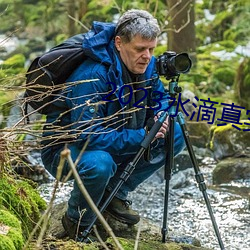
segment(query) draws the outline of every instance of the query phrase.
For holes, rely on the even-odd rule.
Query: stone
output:
[[[218,161],[227,157],[246,156],[250,157],[250,135],[249,131],[238,130],[235,128],[230,124],[227,124],[229,125],[219,127],[214,125],[211,129],[211,138],[209,146],[210,148],[213,152],[214,158]],[[243,129],[245,127],[243,126],[239,128]]]
[[[228,157],[217,164],[213,172],[213,183],[216,184],[227,183],[234,180],[245,179],[250,179],[250,158],[244,157],[236,158]]]

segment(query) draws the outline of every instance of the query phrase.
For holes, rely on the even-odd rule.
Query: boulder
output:
[[[240,126],[241,130],[238,130],[235,128],[230,124],[227,124],[229,125],[218,127],[219,126],[214,126],[211,128],[209,148],[213,151],[214,158],[218,161],[227,157],[240,156],[246,156],[250,157],[250,135],[249,131],[243,131],[244,126]],[[244,123],[244,120],[240,122]]]
[[[213,183],[216,184],[227,183],[231,181],[235,180],[244,179],[242,180],[250,179],[250,158],[244,157],[236,158],[228,157],[217,164],[213,172]]]
[[[196,239],[197,238],[175,235],[171,231],[169,236],[165,244],[161,242],[161,229],[153,224],[149,220],[141,219],[140,223],[134,226],[129,226],[125,224],[119,222],[104,213],[105,219],[109,224],[120,243],[126,250],[134,249],[135,241],[139,230],[140,231],[139,242],[139,249],[157,249],[162,250],[166,249],[171,250],[177,249],[184,250],[209,250],[209,249],[200,245],[200,241]],[[66,238],[58,239],[58,235],[63,235],[63,228],[61,222],[61,216],[65,213],[67,206],[65,202],[58,204],[54,205],[52,211],[51,216],[51,220],[49,226],[47,230],[47,235],[43,242],[43,244],[47,246],[52,245],[55,247],[60,245],[60,249],[79,249],[76,247],[81,247],[85,249],[103,249],[103,247],[97,242],[86,245],[85,243],[78,243],[73,241]],[[111,248],[108,249],[114,249],[114,243],[111,237],[106,238],[108,239],[104,239],[106,244]],[[99,225],[97,229],[102,236],[103,234],[98,230],[105,230]]]
[[[187,129],[189,133],[190,141],[192,145],[201,148],[206,148],[208,143],[209,143],[209,133],[211,126],[207,122],[201,121],[188,121],[187,124]]]

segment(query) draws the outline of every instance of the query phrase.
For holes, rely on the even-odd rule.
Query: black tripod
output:
[[[148,148],[167,117],[169,115],[169,130],[167,138],[168,151],[166,156],[165,173],[166,184],[165,189],[165,196],[164,211],[162,233],[162,241],[164,244],[166,240],[167,228],[167,217],[168,211],[167,207],[168,203],[169,186],[169,182],[171,178],[171,174],[173,166],[174,160],[174,122],[174,117],[176,113],[176,104],[172,103],[169,110],[169,113],[166,111],[161,113],[161,115],[155,123],[150,131],[141,144],[141,148],[140,149],[134,158],[126,167],[121,175],[118,183],[104,203],[102,205],[100,209],[101,214],[105,210],[112,200],[122,185],[129,177],[131,175],[140,159]],[[203,176],[199,169],[198,164],[193,151],[186,128],[184,120],[180,113],[178,113],[178,120],[181,126],[182,130],[189,153],[195,170],[196,175],[196,180],[199,184],[199,188],[202,192],[211,218],[216,235],[218,239],[221,250],[225,249],[215,220],[209,200],[206,191],[206,187]],[[178,77],[177,80],[172,79],[169,84],[169,92],[171,97],[175,97],[182,89],[178,86]],[[97,216],[95,216],[92,222],[88,227],[82,234],[84,241],[88,236],[92,229],[97,219]]]
[[[225,250],[220,234],[214,215],[212,209],[206,190],[206,186],[203,175],[200,170],[190,140],[188,131],[186,127],[185,121],[182,113],[180,111],[176,116],[176,105],[175,96],[182,91],[178,84],[178,77],[177,80],[172,79],[169,84],[169,92],[170,96],[175,100],[170,103],[169,114],[169,131],[166,140],[167,148],[168,148],[166,157],[165,166],[165,192],[164,211],[162,233],[162,242],[165,243],[166,241],[166,235],[168,230],[167,227],[168,203],[169,193],[169,184],[171,177],[174,164],[174,125],[175,121],[174,117],[178,116],[177,117],[179,123],[181,128],[190,158],[194,168],[196,181],[197,181],[199,188],[203,195],[213,226],[215,232],[220,246],[221,250]]]

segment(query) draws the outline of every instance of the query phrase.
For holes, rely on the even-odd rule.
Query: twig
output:
[[[124,250],[122,246],[120,244],[113,232],[111,228],[106,221],[96,206],[85,187],[76,169],[73,161],[71,157],[71,154],[69,149],[64,149],[61,153],[61,158],[66,158],[73,173],[74,178],[77,183],[80,190],[84,196],[90,207],[95,213],[107,232],[113,239],[115,244],[118,248],[120,250]]]
[[[139,242],[139,238],[141,230],[141,223],[142,225],[141,219],[139,222],[138,229],[135,241],[134,250],[137,250],[138,248]]]
[[[94,232],[102,246],[105,248],[103,249],[109,250],[108,246],[107,246],[100,236],[97,229],[95,225],[93,227]]]
[[[81,26],[85,29],[87,30],[85,31],[89,31],[89,28],[86,26],[81,22],[75,18],[68,14],[68,17],[73,20],[77,23],[81,25],[79,26]]]

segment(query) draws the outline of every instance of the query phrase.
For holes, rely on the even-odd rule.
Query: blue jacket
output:
[[[134,153],[140,148],[140,144],[145,136],[144,123],[137,129],[128,129],[124,127],[124,105],[118,95],[120,89],[123,85],[121,64],[117,56],[114,52],[114,37],[115,25],[110,23],[94,22],[92,28],[85,36],[83,43],[83,47],[88,57],[72,74],[67,81],[68,86],[63,92],[63,101],[57,101],[53,110],[47,117],[47,123],[63,129],[64,130],[57,129],[57,132],[45,132],[44,136],[57,136],[62,133],[60,141],[64,138],[68,137],[72,141],[82,148],[88,139],[88,150],[103,150],[115,155],[121,155]],[[153,57],[145,73],[146,80],[146,86],[151,86],[148,96],[148,105],[152,105],[152,99],[159,98],[159,92],[163,93],[160,100],[161,106],[156,112],[168,108],[168,95],[165,91],[163,85],[158,76],[155,70],[155,58]],[[113,102],[102,101],[103,97],[113,90],[116,98]],[[66,104],[66,109],[71,111],[62,112],[65,108]],[[111,82],[116,84],[109,84]],[[87,80],[84,82],[80,81]]]

